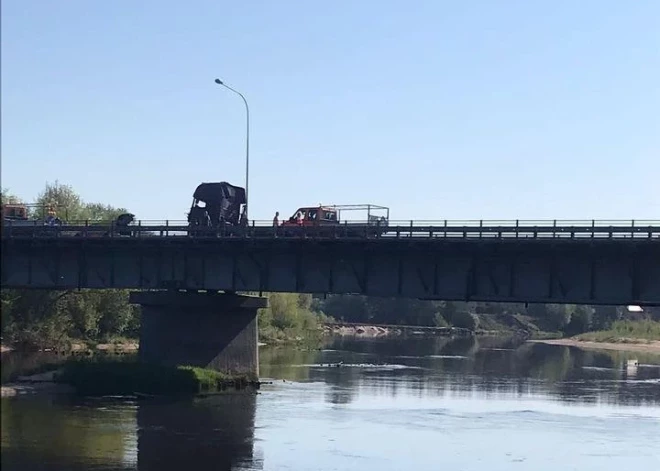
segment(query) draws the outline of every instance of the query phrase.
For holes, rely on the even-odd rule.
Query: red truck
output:
[[[385,232],[389,222],[389,208],[368,204],[358,205],[323,205],[303,207],[297,209],[289,219],[284,221],[281,226],[285,230],[298,230],[297,228],[308,228],[313,231],[317,227],[320,232],[324,228],[339,228],[340,232],[344,230],[357,233],[365,233],[379,235]],[[357,217],[350,217],[357,212]]]

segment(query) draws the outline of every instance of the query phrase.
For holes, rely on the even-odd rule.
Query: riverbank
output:
[[[586,349],[606,350],[631,351],[660,354],[660,341],[655,340],[653,341],[621,338],[618,342],[602,342],[583,340],[574,337],[574,338],[540,340],[529,340],[530,343],[540,343],[552,345],[575,347]]]
[[[633,351],[660,354],[660,322],[648,319],[634,321],[626,320],[615,321],[607,330],[594,331],[583,333],[570,338],[540,341],[544,343],[555,345],[571,346],[588,349],[593,349],[627,351]]]

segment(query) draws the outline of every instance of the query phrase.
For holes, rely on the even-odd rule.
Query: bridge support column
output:
[[[142,305],[139,357],[143,362],[174,366],[179,365],[192,365],[229,373],[249,373],[258,376],[259,372],[258,359],[258,345],[257,310],[268,306],[268,298],[229,294],[168,291],[146,291],[131,293],[129,302]]]

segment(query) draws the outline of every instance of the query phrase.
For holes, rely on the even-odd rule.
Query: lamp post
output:
[[[216,77],[215,83],[224,87],[231,91],[240,96],[243,101],[245,105],[246,111],[246,158],[245,181],[245,195],[246,201],[244,213],[244,217],[247,218],[248,212],[248,198],[249,176],[249,109],[248,103],[245,97],[240,92],[229,86],[222,81]]]

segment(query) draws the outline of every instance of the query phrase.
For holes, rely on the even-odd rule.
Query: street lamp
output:
[[[244,217],[247,218],[248,210],[248,197],[249,175],[249,110],[248,103],[245,97],[239,92],[233,88],[229,86],[222,81],[216,77],[215,83],[224,87],[231,91],[240,96],[243,101],[245,105],[246,111],[246,159],[245,182],[245,195],[246,201],[244,213]]]

